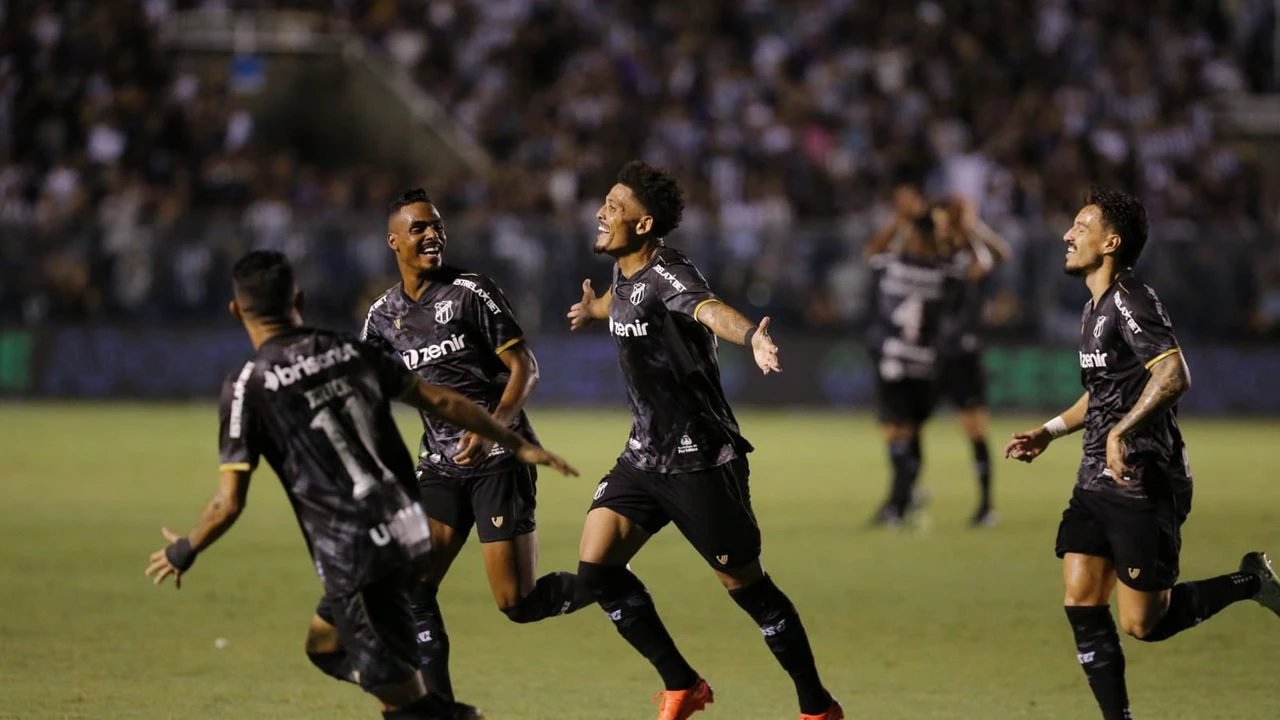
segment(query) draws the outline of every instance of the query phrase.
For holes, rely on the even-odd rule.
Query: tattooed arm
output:
[[[768,333],[770,318],[766,317],[757,326],[735,309],[718,300],[708,300],[699,304],[693,314],[695,318],[709,329],[719,338],[738,345],[750,345],[757,364],[764,374],[782,371],[778,362],[778,349]]]
[[[152,553],[146,573],[157,586],[168,576],[174,576],[175,587],[180,587],[182,574],[194,561],[197,554],[221,537],[236,521],[244,506],[250,481],[251,469],[223,468],[220,473],[218,488],[204,510],[195,528],[185,536],[179,536],[167,527],[162,528],[162,534],[168,546]],[[181,551],[166,551],[169,545],[181,547]]]
[[[1134,430],[1152,417],[1170,408],[1191,386],[1189,370],[1180,351],[1172,351],[1149,366],[1150,376],[1144,390],[1131,410],[1115,424],[1109,434],[1107,444],[1107,463],[1114,479],[1121,483],[1131,470],[1125,463],[1124,438]]]

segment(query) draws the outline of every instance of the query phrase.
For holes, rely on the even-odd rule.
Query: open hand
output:
[[[592,305],[598,298],[591,286],[591,282],[588,278],[582,285],[583,293],[582,299],[570,307],[567,317],[570,321],[571,331],[576,331],[591,323],[595,319],[591,313]]]
[[[778,356],[778,348],[768,333],[768,328],[771,322],[769,317],[764,317],[758,326],[751,342],[753,355],[758,366],[766,376],[771,372],[781,372]]]
[[[540,446],[530,443],[525,443],[516,453],[517,459],[526,464],[542,465],[551,467],[565,475],[575,477],[579,476],[579,472],[564,459],[546,450]]]
[[[181,589],[181,572],[169,562],[166,552],[166,548],[161,548],[151,554],[150,561],[145,573],[153,582],[157,586],[161,585],[168,576],[173,575],[175,589]],[[161,531],[167,545],[176,541],[181,537],[165,526]]]
[[[1005,448],[1004,457],[1013,459],[1028,463],[1032,462],[1045,451],[1053,439],[1048,430],[1041,426],[1034,429],[1021,432],[1015,432]]]

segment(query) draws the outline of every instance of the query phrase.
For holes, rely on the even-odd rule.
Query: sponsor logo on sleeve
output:
[[[1141,334],[1142,330],[1134,318],[1132,312],[1125,303],[1122,298],[1120,293],[1116,293],[1114,297],[1116,307],[1124,318],[1131,333],[1135,334]]]

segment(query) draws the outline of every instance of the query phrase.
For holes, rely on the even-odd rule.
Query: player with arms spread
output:
[[[1109,606],[1112,590],[1118,590],[1120,627],[1135,639],[1152,642],[1165,640],[1208,619],[1230,604],[1251,598],[1280,615],[1280,583],[1265,553],[1246,553],[1237,572],[1199,581],[1179,583],[1180,528],[1191,509],[1192,481],[1177,417],[1177,401],[1190,386],[1189,372],[1169,320],[1154,291],[1131,272],[1148,238],[1147,211],[1137,199],[1123,192],[1095,189],[1065,235],[1067,273],[1083,277],[1092,297],[1084,307],[1079,354],[1084,394],[1073,406],[1041,427],[1015,434],[1005,449],[1005,456],[1031,463],[1058,437],[1084,429],[1083,455],[1072,497],[1059,526],[1055,553],[1063,559],[1066,615],[1075,635],[1079,660],[1106,720],[1130,718],[1123,652]]]
[[[146,572],[157,585],[172,575],[177,587],[198,556],[234,524],[245,504],[250,477],[264,456],[284,484],[325,591],[307,635],[306,650],[310,660],[328,675],[360,685],[384,704],[386,718],[453,719],[450,704],[425,686],[419,670],[409,592],[429,552],[429,533],[413,477],[413,462],[391,416],[389,402],[393,397],[506,445],[524,462],[552,465],[563,472],[577,474],[568,464],[494,421],[484,410],[452,390],[426,383],[383,353],[346,335],[304,327],[300,315],[301,299],[288,262],[279,252],[255,251],[241,258],[233,268],[234,297],[230,312],[243,323],[256,351],[253,359],[225,383],[220,401],[220,482],[197,527],[184,537],[163,529],[168,546],[152,554]]]
[[[492,412],[495,418],[529,442],[536,438],[524,408],[538,381],[538,364],[504,295],[490,278],[443,264],[448,241],[442,216],[423,189],[410,189],[398,196],[388,207],[388,244],[395,255],[401,281],[370,306],[361,338],[400,359],[410,369],[429,382],[450,387]],[[555,572],[536,579],[537,539],[535,528],[536,470],[516,457],[512,446],[490,444],[477,434],[424,411],[418,473],[421,494],[428,516],[433,547],[431,567],[414,597],[424,676],[431,687],[452,696],[448,664],[449,642],[437,599],[438,588],[475,525],[490,587],[499,608],[514,622],[527,623],[575,611],[595,601],[572,573]]]
[[[922,463],[921,432],[936,404],[939,363],[938,346],[951,263],[951,251],[945,231],[945,208],[907,204],[907,214],[896,221],[892,235],[881,234],[870,245],[868,263],[872,270],[868,315],[871,321],[863,339],[876,369],[877,414],[887,442],[892,471],[890,494],[872,519],[873,525],[900,526],[912,507]]]
[[[712,294],[705,280],[681,251],[665,246],[663,238],[679,225],[683,208],[682,192],[674,179],[664,171],[637,161],[624,166],[597,215],[600,226],[594,250],[617,260],[609,293],[597,298],[586,280],[583,299],[568,311],[574,331],[594,320],[606,320],[616,344],[633,416],[633,427],[624,452],[596,490],[581,539],[579,575],[626,640],[656,668],[665,683],[658,720],[683,720],[713,701],[712,689],[682,657],[661,621],[647,589],[626,565],[651,536],[671,521],[713,568],[730,595],[758,624],[771,651],[796,684],[803,719],[838,720],[845,714],[820,681],[804,627],[792,603],[764,572],[760,564],[761,535],[750,503],[747,454],[751,451],[723,394],[716,354],[717,338],[750,348],[762,373],[779,372],[776,346],[768,334],[769,318],[756,326]]]

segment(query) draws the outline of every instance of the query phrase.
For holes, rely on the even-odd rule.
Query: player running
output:
[[[1133,638],[1151,642],[1165,640],[1204,621],[1232,603],[1251,598],[1280,615],[1280,582],[1264,552],[1246,553],[1237,572],[1199,581],[1179,583],[1180,528],[1191,509],[1192,480],[1177,419],[1177,401],[1190,386],[1189,372],[1168,318],[1154,291],[1131,272],[1148,238],[1147,211],[1137,199],[1123,192],[1096,189],[1064,235],[1066,273],[1083,277],[1092,297],[1085,305],[1078,353],[1085,393],[1073,406],[1040,427],[1014,434],[1005,450],[1006,457],[1032,463],[1057,438],[1084,428],[1083,454],[1073,495],[1059,525],[1055,553],[1063,559],[1066,614],[1075,636],[1079,661],[1106,720],[1130,718],[1123,652],[1109,606],[1113,589],[1118,590],[1120,627]]]
[[[388,244],[395,255],[401,280],[370,306],[361,339],[400,357],[405,365],[429,382],[450,387],[492,412],[496,419],[530,442],[537,440],[524,408],[538,381],[538,364],[503,293],[489,278],[443,264],[448,241],[441,215],[423,189],[410,189],[391,202],[388,214]],[[477,434],[424,411],[417,475],[431,530],[433,550],[430,570],[414,595],[414,610],[423,649],[422,670],[429,686],[453,697],[448,664],[449,642],[437,599],[438,588],[475,525],[491,590],[500,610],[515,623],[527,623],[575,611],[595,601],[572,573],[555,572],[534,580],[538,548],[535,528],[536,474],[534,467],[519,460],[511,445],[492,445]]]
[[[988,527],[996,524],[992,490],[992,472],[987,434],[986,383],[981,332],[984,282],[996,266],[1008,259],[1010,253],[1007,243],[978,216],[975,203],[961,198],[953,198],[946,205],[944,236],[949,237],[953,263],[946,289],[938,341],[940,366],[937,393],[956,408],[961,428],[971,444],[979,493],[979,502],[970,522],[973,527]]]
[[[874,525],[902,525],[912,507],[922,463],[921,430],[936,406],[939,365],[939,342],[948,281],[952,270],[950,241],[945,229],[946,212],[943,208],[899,203],[903,209],[889,234],[882,232],[870,246],[868,263],[872,269],[871,294],[868,315],[871,321],[863,339],[876,370],[877,414],[887,442],[892,472],[890,494],[872,519]]]
[[[220,484],[195,529],[183,537],[163,528],[168,546],[152,554],[145,573],[158,585],[172,574],[176,588],[196,557],[234,524],[245,504],[250,477],[263,456],[280,478],[292,504],[325,591],[305,640],[307,655],[316,666],[337,679],[356,683],[384,703],[384,718],[450,720],[456,716],[450,704],[425,684],[419,671],[409,591],[429,552],[429,531],[412,476],[414,465],[391,416],[389,402],[393,397],[506,445],[524,462],[551,465],[568,474],[577,474],[562,460],[494,421],[484,410],[450,389],[426,383],[386,355],[346,335],[304,327],[300,315],[301,298],[286,258],[277,252],[253,251],[234,265],[232,314],[243,323],[255,349],[254,357],[223,387],[220,404]]]
[[[600,224],[594,250],[616,259],[610,292],[598,298],[586,280],[583,299],[568,311],[574,331],[594,320],[606,320],[615,340],[633,414],[633,427],[624,452],[598,486],[582,532],[579,575],[626,640],[657,669],[665,685],[658,720],[683,720],[713,702],[712,689],[683,658],[661,621],[647,589],[626,565],[651,536],[672,521],[713,569],[730,595],[758,624],[772,653],[795,682],[803,719],[838,720],[845,714],[820,681],[806,633],[796,609],[760,566],[761,535],[750,503],[747,454],[752,450],[723,394],[716,354],[717,338],[750,348],[762,373],[779,372],[777,348],[768,334],[769,318],[756,326],[712,294],[705,280],[681,251],[666,246],[662,240],[680,223],[684,203],[679,185],[667,172],[638,161],[625,165],[596,216]]]

